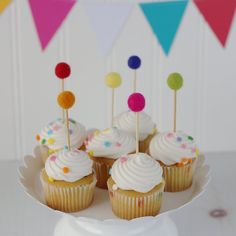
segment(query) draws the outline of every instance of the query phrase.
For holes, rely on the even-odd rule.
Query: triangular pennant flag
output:
[[[37,31],[40,41],[42,49],[44,50],[65,19],[68,14],[73,6],[75,4],[76,0],[29,0],[29,2]]]
[[[231,26],[235,12],[236,6],[236,0],[203,0],[205,1],[194,0],[195,3],[201,13],[207,22],[210,27],[213,31],[219,40],[223,47],[224,46],[226,45],[227,38],[230,31]]]
[[[174,40],[176,34],[181,22],[184,13],[188,2],[188,0],[183,0],[181,1],[164,2],[142,3],[141,2],[140,7],[144,14],[152,29],[163,49],[167,56],[169,52]]]
[[[82,2],[83,5],[89,19],[94,32],[95,32],[103,56],[107,56],[110,51],[123,28],[126,21],[130,13],[134,6],[134,4],[126,3],[115,3],[99,2],[91,1],[87,0]]]
[[[13,0],[0,0],[0,13],[2,13],[5,9],[12,1]]]

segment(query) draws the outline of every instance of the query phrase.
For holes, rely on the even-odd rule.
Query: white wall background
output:
[[[41,50],[28,4],[26,0],[16,1],[0,16],[0,103],[1,107],[0,126],[0,159],[21,159],[24,154],[32,153],[32,148],[36,145],[35,136],[44,125],[61,114],[56,102],[56,98],[60,88],[60,84],[54,75],[54,65],[61,60],[67,60],[72,65],[72,77],[66,81],[66,87],[76,93],[77,103],[71,111],[71,116],[89,127],[105,128],[109,123],[109,102],[110,94],[104,83],[104,76],[111,71],[119,71],[123,78],[123,86],[117,90],[117,98],[116,113],[127,109],[126,100],[132,89],[132,73],[126,66],[127,59],[132,53],[142,56],[143,65],[138,74],[138,89],[146,95],[147,103],[146,111],[151,114],[160,130],[172,129],[172,94],[166,85],[166,79],[169,73],[175,71],[181,72],[185,79],[185,86],[179,93],[178,129],[182,129],[197,138],[200,148],[204,151],[236,150],[236,105],[236,19],[234,23],[228,41],[226,49],[222,48],[192,2],[189,4],[181,26],[169,56],[164,55],[151,30],[140,10],[137,6],[132,13],[110,56],[104,60],[99,53],[97,42],[81,4],[77,3],[61,28],[44,53]]]

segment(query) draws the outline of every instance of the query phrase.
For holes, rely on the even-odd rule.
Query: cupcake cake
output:
[[[146,152],[149,146],[150,141],[157,131],[156,126],[149,115],[142,111],[142,112],[139,113],[139,120],[140,118],[139,125],[139,151],[142,152]],[[118,128],[127,132],[134,137],[135,137],[136,122],[136,116],[134,112],[130,111],[126,111],[115,117],[114,122],[114,126]]]
[[[125,154],[133,153],[135,149],[135,139],[130,135],[123,131],[116,128],[109,128],[102,131],[98,131],[93,134],[85,143],[86,149],[94,163],[94,167],[97,178],[97,186],[106,190],[107,186],[107,180],[110,176],[110,170],[112,166],[116,159]]]
[[[150,143],[149,154],[156,160],[160,163],[163,168],[163,176],[166,182],[165,191],[169,192],[173,192],[182,191],[188,188],[192,185],[193,176],[195,163],[197,158],[199,154],[199,151],[193,138],[181,131],[175,132],[169,132],[159,133],[154,136]]]
[[[41,147],[42,158],[43,158],[44,163],[49,155],[55,152],[63,149],[67,150],[67,138],[66,140],[67,134],[66,136],[67,132],[66,124],[60,118],[48,124],[47,126],[43,128],[41,132],[36,138],[39,143]],[[70,132],[70,136],[71,148],[73,149],[77,148],[81,148],[86,137],[86,131],[85,127],[81,124],[72,119],[69,119]]]
[[[75,149],[71,151],[67,151],[63,150],[50,155],[45,164],[45,168],[41,171],[41,180],[43,187],[44,194],[47,205],[53,209],[65,212],[76,212],[88,207],[92,203],[96,182],[96,178],[93,172],[92,167],[92,162],[86,152],[79,150]]]
[[[144,153],[140,153],[136,154],[125,155],[119,158],[114,164],[111,170],[111,176],[107,182],[112,209],[115,215],[123,219],[129,220],[134,218],[146,216],[154,216],[158,214],[160,210],[165,183],[162,176],[163,172],[162,168],[159,163],[152,158],[148,155]]]

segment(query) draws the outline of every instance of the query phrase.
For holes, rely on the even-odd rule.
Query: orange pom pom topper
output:
[[[63,109],[67,109],[71,108],[74,104],[75,102],[75,98],[74,94],[70,91],[63,91],[65,92],[61,92],[58,96],[57,99],[59,106],[63,108]]]

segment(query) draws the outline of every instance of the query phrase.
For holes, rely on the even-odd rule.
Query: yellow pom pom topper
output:
[[[73,93],[70,91],[63,91],[58,95],[57,99],[59,106],[66,110],[66,118],[67,134],[67,138],[68,148],[69,152],[71,150],[70,139],[69,123],[69,119],[68,110],[70,108],[74,105],[75,101],[75,97]]]
[[[122,81],[122,79],[119,73],[115,72],[112,72],[108,74],[105,79],[105,83],[108,87],[112,88],[112,93],[111,110],[111,127],[113,127],[114,115],[114,108],[115,92],[115,88],[117,88],[121,85]]]
[[[121,84],[122,80],[120,74],[115,72],[113,72],[109,73],[106,77],[105,82],[108,87],[113,88],[118,88]]]

